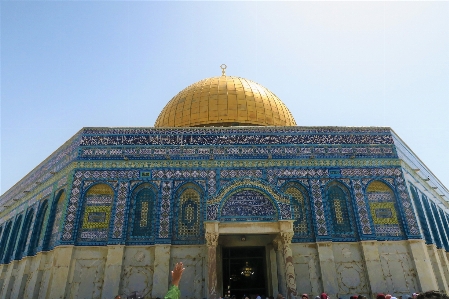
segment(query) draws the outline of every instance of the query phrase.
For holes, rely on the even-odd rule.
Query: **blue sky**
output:
[[[16,2],[1,1],[1,193],[5,192],[83,127],[151,127],[165,104],[183,88],[203,78],[221,75],[220,64],[228,64],[227,74],[248,78],[263,85],[275,93],[289,107],[299,126],[390,126],[445,185],[449,187],[449,2],[118,2],[105,1],[61,2],[56,1]]]

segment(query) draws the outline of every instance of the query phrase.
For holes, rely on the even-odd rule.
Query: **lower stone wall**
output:
[[[412,256],[406,242],[379,242],[379,253],[382,266],[382,272],[379,278],[381,283],[385,282],[385,293],[393,294],[397,297],[402,296],[406,298],[419,290],[419,286],[417,280],[417,270],[414,265]]]
[[[447,284],[449,280],[449,270],[448,253],[442,249],[438,249],[433,245],[425,245],[422,240],[413,240],[409,241],[379,241],[368,242],[338,243],[328,242],[324,243],[292,244],[292,248],[295,270],[297,278],[297,286],[298,294],[307,293],[315,296],[324,291],[334,298],[347,298],[355,294],[365,295],[369,298],[375,298],[378,292],[389,293],[397,297],[407,298],[414,292],[438,289],[445,292],[449,292]],[[410,245],[417,243],[425,248],[424,255]]]
[[[316,294],[320,294],[323,290],[322,278],[321,273],[318,253],[316,244],[312,243],[296,243],[291,246],[293,257],[293,262],[297,279],[297,289],[299,293]]]
[[[183,246],[155,245],[153,246],[120,246],[86,247],[60,246],[49,252],[45,252],[0,266],[0,298],[113,298],[116,294],[127,295],[136,290],[147,298],[163,297],[169,286],[171,269],[176,262],[183,261],[186,269],[180,286],[183,299],[203,298],[207,297],[207,246]],[[291,244],[298,294],[307,293],[314,297],[324,291],[334,298],[347,298],[355,294],[361,294],[373,299],[378,291],[406,298],[415,291],[425,291],[433,287],[448,292],[449,272],[448,253],[441,249],[425,245],[420,239],[411,241],[357,242],[344,242],[297,243]],[[276,256],[271,245],[267,245],[267,260],[276,263]],[[273,265],[267,268],[275,272],[282,268]],[[272,280],[279,276],[275,273],[266,273]]]

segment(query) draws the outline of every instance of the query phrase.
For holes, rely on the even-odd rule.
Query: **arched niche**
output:
[[[78,243],[88,242],[91,243],[105,243],[108,239],[109,228],[114,197],[114,192],[111,186],[105,183],[99,183],[90,187],[84,195],[83,204],[83,210],[81,216],[80,226],[78,236]]]
[[[146,183],[142,183],[133,190],[131,197],[131,203],[129,215],[128,236],[128,241],[148,241],[154,239],[154,227],[155,217],[154,208],[157,196],[157,192],[153,185]]]
[[[28,252],[29,255],[33,255],[37,253],[39,246],[41,243],[45,233],[45,228],[44,223],[45,217],[47,213],[48,207],[48,199],[44,199],[40,205],[36,216],[33,228],[33,231],[29,247]]]
[[[326,187],[326,200],[330,214],[329,221],[332,227],[332,238],[336,240],[355,240],[356,236],[356,224],[352,206],[351,195],[347,187],[343,183],[336,181],[331,181]]]
[[[173,227],[175,243],[186,243],[193,242],[203,235],[203,224],[202,203],[204,196],[203,188],[192,182],[181,185],[175,192],[175,214],[177,215],[177,219],[174,223],[174,227]]]
[[[63,212],[64,204],[66,199],[66,195],[65,190],[60,190],[62,191],[57,192],[53,209],[49,224],[51,224],[48,239],[47,244],[43,245],[48,249],[51,249],[58,244],[57,243],[60,239],[61,231],[60,233],[61,223],[61,219]]]
[[[375,179],[374,181],[370,182],[366,189],[366,194],[369,204],[372,218],[375,229],[376,235],[382,239],[385,237],[397,237],[403,235],[403,231],[399,221],[398,213],[395,194],[394,193],[390,186],[383,182]]]
[[[25,219],[25,221],[23,225],[20,233],[19,242],[16,249],[15,258],[18,260],[22,258],[25,253],[25,250],[28,239],[29,232],[32,222],[34,214],[34,210],[31,208],[27,213]]]
[[[1,241],[0,242],[0,262],[2,261],[5,255],[6,247],[10,234],[12,225],[12,221],[10,219],[5,225],[5,226]]]
[[[14,226],[13,226],[12,230],[6,250],[4,258],[4,263],[6,264],[10,262],[13,257],[13,252],[17,241],[17,237],[19,234],[19,230],[22,224],[22,221],[23,215],[19,215],[14,222]]]
[[[282,189],[283,193],[291,196],[292,215],[293,223],[294,239],[310,239],[314,237],[314,229],[312,219],[310,200],[309,195],[306,188],[301,184],[295,181],[291,181],[283,185]]]

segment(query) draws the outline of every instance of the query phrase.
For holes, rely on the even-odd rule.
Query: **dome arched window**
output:
[[[181,187],[176,194],[177,201],[176,214],[178,217],[175,227],[175,238],[180,241],[195,241],[202,233],[201,225],[202,221],[201,212],[201,204],[202,192],[200,188],[194,184],[189,183]]]
[[[133,193],[132,200],[132,204],[130,212],[129,231],[129,239],[133,239],[137,240],[141,239],[145,239],[147,240],[152,238],[154,234],[153,233],[154,209],[156,198],[156,193],[154,188],[149,184],[143,184],[135,189]]]
[[[4,258],[4,263],[8,263],[12,260],[13,256],[12,256],[16,243],[19,230],[22,224],[22,215],[19,215],[14,222],[14,226],[13,226],[11,234],[7,247]]]
[[[58,193],[55,204],[56,206],[54,210],[53,211],[52,219],[52,223],[48,244],[47,246],[49,250],[50,249],[54,247],[59,239],[60,239],[60,232],[59,232],[61,224],[61,219],[63,212],[64,203],[66,198],[66,194],[64,190],[63,190]]]
[[[347,188],[343,184],[336,182],[332,182],[327,188],[327,198],[329,206],[331,222],[332,224],[332,237],[339,239],[352,239],[356,237],[354,228],[355,224],[351,207],[350,194]]]
[[[309,198],[306,191],[304,187],[297,183],[291,183],[287,184],[284,188],[284,193],[290,195],[292,198],[292,208],[293,218],[295,221],[293,224],[294,238],[313,238],[314,234],[313,229],[311,213]]]
[[[36,217],[34,224],[32,237],[30,243],[28,253],[30,255],[34,255],[37,251],[43,235],[44,235],[45,230],[44,223],[45,217],[47,213],[48,207],[48,199],[45,199],[40,206],[38,211]]]
[[[27,213],[24,224],[22,226],[19,242],[17,246],[16,253],[15,255],[16,259],[21,259],[24,255],[26,253],[24,253],[28,239],[28,237],[30,229],[34,214],[34,210],[30,209]]]
[[[12,221],[9,221],[5,226],[4,230],[0,244],[0,261],[2,261],[4,257],[5,251],[6,246],[9,238],[12,224]]]
[[[78,242],[95,242],[102,243],[108,240],[109,227],[110,223],[112,209],[112,205],[114,198],[114,190],[107,184],[102,183],[91,186],[84,195],[83,209],[78,237]]]
[[[380,181],[372,181],[368,186],[366,190],[366,194],[369,202],[372,220],[375,228],[376,236],[381,237],[391,237],[403,235],[402,229],[399,222],[396,204],[396,198],[392,189],[384,183]]]

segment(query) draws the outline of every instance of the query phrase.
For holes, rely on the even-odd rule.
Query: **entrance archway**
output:
[[[290,245],[293,234],[293,220],[282,220],[274,222],[225,222],[211,221],[205,222],[206,238],[208,249],[207,264],[208,274],[208,298],[217,298],[224,295],[228,295],[228,285],[231,295],[235,295],[239,299],[244,295],[254,295],[248,297],[255,299],[255,294],[267,296],[282,293],[290,299],[292,294],[296,293],[296,278],[292,261],[292,256]],[[245,278],[240,277],[246,265],[247,260],[249,268],[258,267],[258,272]],[[253,265],[249,260],[251,256],[255,257]],[[263,286],[256,287],[254,281]],[[247,283],[248,287],[243,284]]]
[[[224,294],[225,296],[230,297],[235,295],[238,299],[247,297],[254,298],[258,295],[262,296],[262,298],[268,296],[267,274],[266,271],[266,260],[265,247],[260,246],[256,247],[222,247],[222,282]]]

